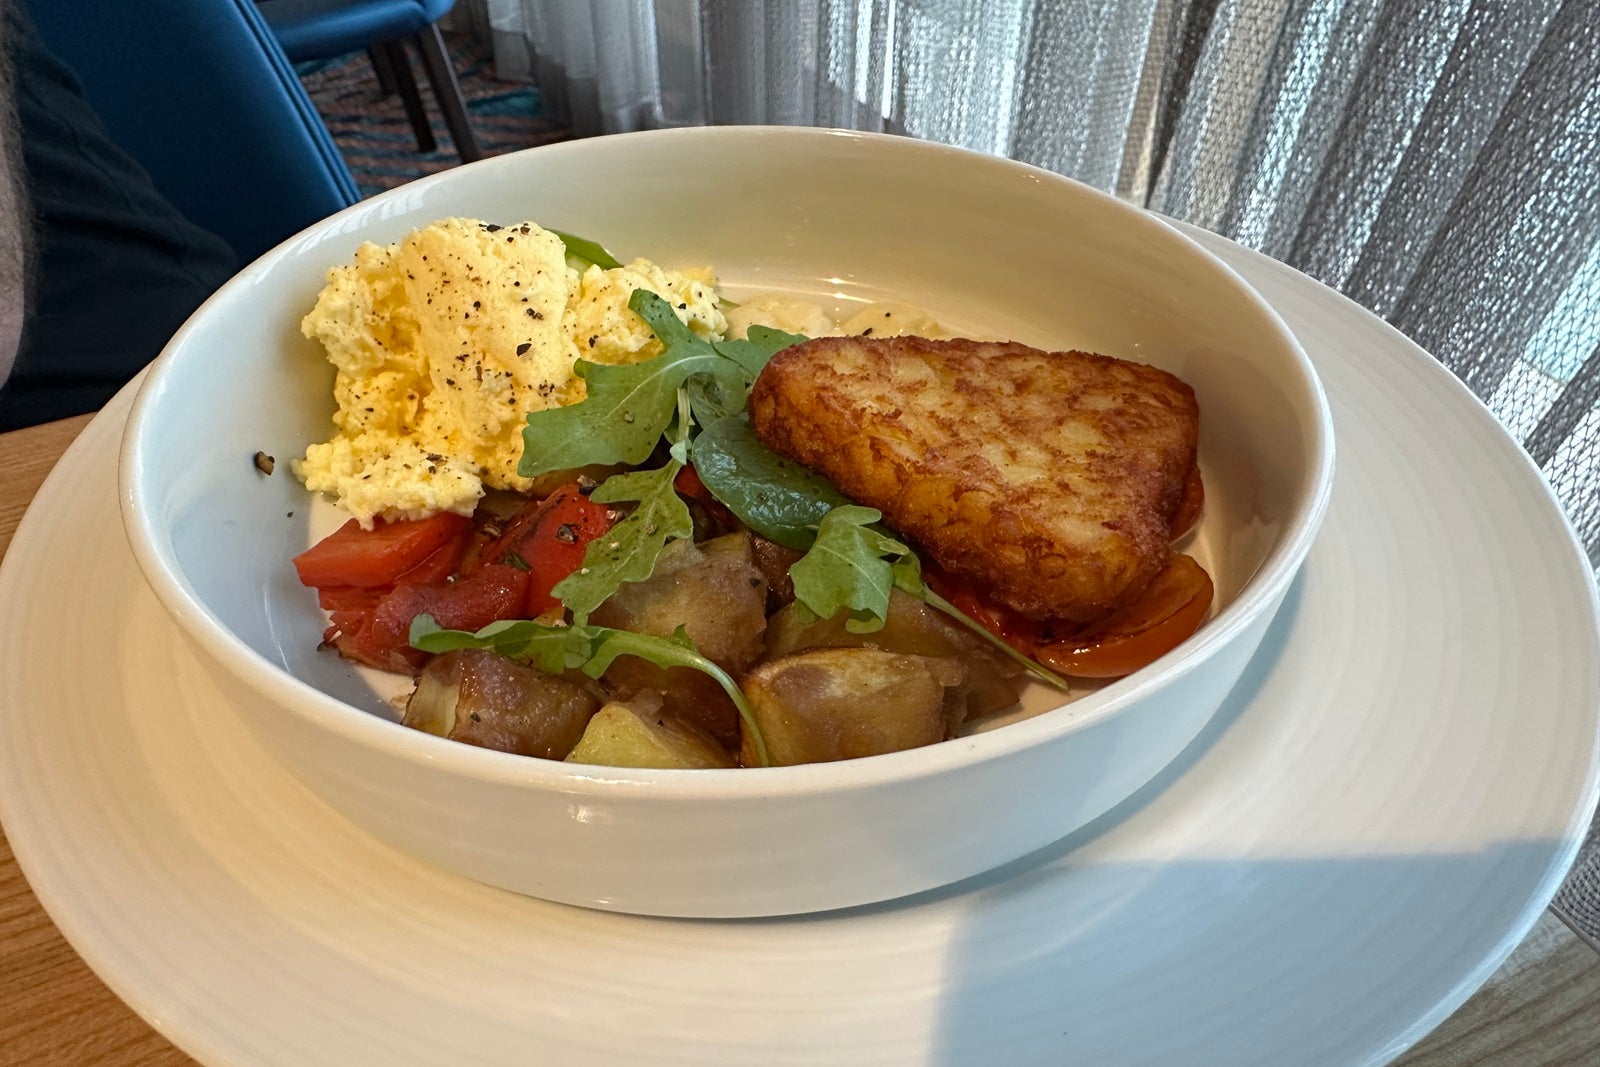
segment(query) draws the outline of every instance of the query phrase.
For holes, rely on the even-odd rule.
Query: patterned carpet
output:
[[[355,177],[362,196],[368,196],[459,163],[415,49],[408,45],[412,68],[433,126],[438,151],[421,154],[398,95],[385,97],[365,52],[298,66],[300,77]],[[570,138],[566,126],[541,117],[538,90],[531,85],[497,80],[488,48],[462,34],[445,34],[477,140],[486,157]]]

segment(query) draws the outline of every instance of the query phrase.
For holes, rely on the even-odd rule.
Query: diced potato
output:
[[[607,671],[603,680],[608,693],[616,699],[628,700],[641,693],[658,693],[664,698],[666,710],[676,717],[695,724],[730,749],[738,748],[739,740],[739,714],[731,699],[718,683],[706,673],[690,668],[663,668],[636,657],[624,656],[618,658]]]
[[[650,579],[625,585],[590,615],[592,623],[668,638],[682,626],[704,655],[733,674],[741,673],[759,658],[764,650],[766,582],[753,560],[750,536],[742,531],[696,545],[686,540],[673,542],[662,552]],[[685,668],[666,669],[627,655],[616,660],[603,679],[609,692],[624,699],[647,689],[664,693],[667,711],[698,725],[730,748],[738,745],[738,714],[731,700],[715,681],[698,671]]]
[[[592,717],[579,742],[566,757],[566,762],[623,767],[696,769],[733,766],[734,762],[727,750],[700,731],[667,715],[663,710],[661,697],[650,693],[642,693],[627,703],[615,701],[606,704]]]
[[[766,633],[768,656],[772,659],[805,648],[869,646],[912,655],[959,658],[969,667],[959,716],[951,730],[966,720],[995,712],[1016,704],[1021,666],[988,646],[984,641],[914,596],[895,588],[884,627],[869,633],[854,633],[846,628],[844,614],[832,619],[801,619],[805,614],[791,605],[771,616]]]
[[[765,742],[770,762],[775,766],[832,761],[892,752],[934,743],[949,736],[947,695],[962,688],[967,668],[956,658],[909,655],[868,647],[811,649],[757,665],[743,680],[743,688]],[[757,762],[753,737],[745,730],[740,755],[747,766]]]
[[[739,532],[698,544],[685,540],[671,542],[659,557],[650,579],[626,584],[590,614],[591,622],[661,637],[670,636],[682,625],[702,653],[728,671],[739,672],[751,665],[763,652],[765,580],[754,562],[749,534]]]
[[[558,760],[566,756],[582,735],[589,720],[603,702],[586,684],[549,674],[484,650],[458,650],[436,656],[423,668],[402,720],[404,725],[458,741],[501,751]]]

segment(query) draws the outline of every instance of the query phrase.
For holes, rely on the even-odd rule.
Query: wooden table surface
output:
[[[0,1064],[46,1064],[175,1065],[193,1062],[124,1006],[89,969],[61,936],[32,894],[4,838],[0,834]],[[1535,1067],[1541,1065],[1600,1063],[1600,954],[1549,912],[1489,982],[1444,1024],[1396,1062],[1411,1067]],[[87,416],[0,435],[0,555],[4,552],[21,517],[45,475],[88,420]]]

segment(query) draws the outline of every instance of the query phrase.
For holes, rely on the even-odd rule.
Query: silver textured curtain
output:
[[[1600,39],[1600,7],[1583,0],[470,0],[474,22],[493,41],[500,74],[536,79],[550,110],[581,134],[707,123],[795,123],[894,131],[1017,158],[1078,178],[1165,214],[1209,228],[1297,267],[1377,311],[1458,373],[1524,444],[1555,486],[1595,561],[1600,561]]]

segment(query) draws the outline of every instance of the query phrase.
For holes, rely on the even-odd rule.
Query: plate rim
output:
[[[1567,833],[1552,852],[1537,891],[1519,907],[1519,921],[1502,933],[1492,949],[1424,1016],[1403,1033],[1395,1036],[1378,1056],[1381,1060],[1404,1051],[1456,1010],[1520,943],[1545,909],[1578,852],[1600,796],[1600,734],[1591,738],[1587,772],[1579,803],[1568,819]],[[199,1034],[152,1009],[143,990],[126,986],[108,950],[78,923],[78,917],[57,893],[57,886],[45,875],[42,884],[28,829],[20,837],[15,833],[17,805],[4,776],[0,776],[0,810],[19,866],[53,922],[96,974],[157,1031],[182,1049],[202,1059],[220,1055],[220,1050]],[[1323,289],[1323,299],[1334,297],[1373,319],[1431,366],[1427,373],[1454,393],[1453,403],[1469,401],[1487,424],[1504,433],[1486,406],[1440,364],[1391,327],[1292,268],[1209,233],[1202,238],[1219,242],[1246,254],[1253,264],[1285,271]],[[1553,511],[1566,530],[1572,557],[1588,566],[1571,523],[1557,503],[1554,491],[1520,446],[1524,472],[1535,475]],[[63,491],[65,461],[41,485],[37,500]],[[43,521],[32,506],[19,524],[13,544],[36,536],[32,526]],[[0,595],[16,584],[12,554],[8,551],[5,567],[0,567]],[[90,423],[109,423],[126,410],[126,393]],[[1600,614],[1600,594],[1592,581],[1586,583],[1592,626]],[[86,429],[63,455],[63,461],[76,449],[88,449],[93,436]]]

